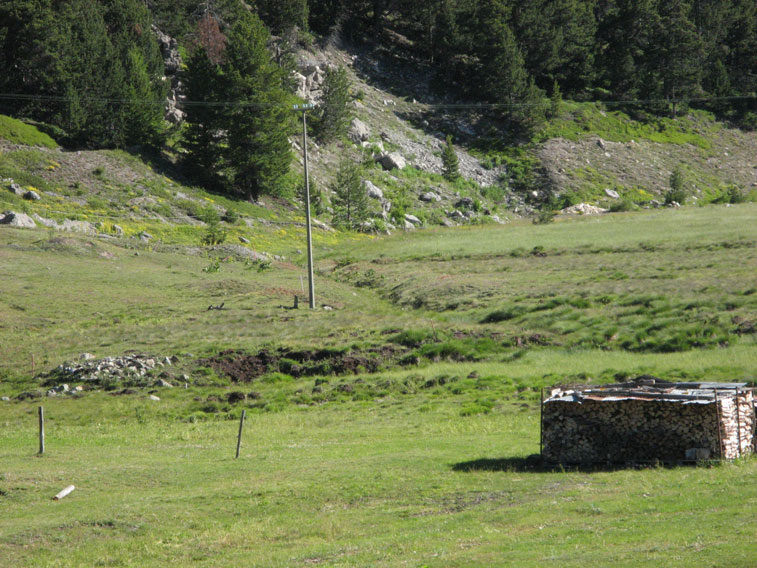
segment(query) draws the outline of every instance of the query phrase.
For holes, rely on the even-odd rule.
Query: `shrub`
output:
[[[522,306],[514,306],[503,310],[498,310],[490,313],[481,320],[481,323],[496,323],[509,320],[514,319],[526,313],[526,308]]]
[[[625,212],[632,211],[640,209],[633,201],[624,198],[611,204],[609,208],[609,212]]]
[[[687,197],[687,193],[685,186],[684,174],[680,166],[676,166],[671,174],[669,182],[670,188],[665,194],[665,204],[669,205],[675,202],[681,205],[685,203]]]

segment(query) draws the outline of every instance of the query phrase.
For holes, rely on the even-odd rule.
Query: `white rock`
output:
[[[35,228],[36,224],[31,217],[23,213],[19,213],[11,211],[0,214],[0,225],[7,225],[11,227],[24,228]]]
[[[604,192],[608,197],[615,199],[617,199],[621,196],[617,192],[611,189],[605,187]]]
[[[362,142],[367,141],[370,136],[370,131],[366,125],[362,121],[357,118],[354,118],[350,126],[348,134],[349,138],[355,143],[358,144]]]
[[[426,202],[439,202],[442,198],[437,194],[435,192],[429,191],[430,192],[422,193],[419,197],[420,200]]]
[[[377,160],[385,170],[390,171],[395,168],[401,170],[405,168],[407,164],[404,158],[397,152],[390,152],[392,153],[385,154],[381,156]]]
[[[364,180],[363,182],[366,192],[368,196],[374,199],[383,200],[384,196],[383,191],[369,180]]]

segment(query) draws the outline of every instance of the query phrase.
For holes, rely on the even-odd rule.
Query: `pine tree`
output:
[[[360,166],[349,159],[345,159],[340,163],[336,178],[331,188],[335,193],[332,202],[334,208],[333,223],[338,226],[355,228],[368,217],[368,197],[362,182]]]
[[[225,96],[239,103],[224,118],[228,136],[228,147],[224,152],[228,159],[235,191],[249,199],[257,199],[261,194],[284,195],[287,191],[286,177],[292,158],[292,152],[288,137],[294,130],[294,114],[291,110],[291,96],[284,90],[285,78],[280,68],[273,63],[266,47],[268,33],[264,25],[256,15],[250,14],[239,19],[230,30],[223,68]]]
[[[215,64],[203,45],[200,45],[191,53],[182,77],[185,87],[185,92],[188,103],[184,107],[185,113],[185,125],[183,133],[183,146],[187,152],[184,164],[190,174],[200,183],[207,186],[217,186],[220,182],[219,174],[222,168],[222,151],[225,146],[224,138],[225,126],[224,118],[225,108],[217,104],[223,97],[222,73],[219,65],[218,52],[214,52]]]
[[[550,96],[550,109],[549,113],[551,118],[559,117],[562,107],[562,95],[558,81],[555,78],[553,85],[552,92]]]
[[[525,69],[523,57],[512,32],[506,20],[506,13],[503,5],[497,2],[493,2],[489,13],[484,21],[483,40],[479,52],[482,68],[480,72],[481,84],[481,92],[489,103],[504,103],[511,106],[519,102],[528,85],[528,75]]]
[[[257,8],[259,17],[274,34],[282,34],[294,27],[304,30],[308,30],[308,4],[307,0],[257,0],[255,4]]]
[[[155,148],[159,148],[165,140],[165,122],[163,118],[163,89],[155,88],[160,84],[151,80],[141,52],[136,47],[132,47],[127,54],[125,69],[127,80],[126,96],[131,103],[122,109],[128,111],[128,116],[124,116],[124,145],[141,145]]]
[[[348,105],[350,99],[349,90],[349,81],[345,68],[340,67],[327,69],[324,80],[322,102],[319,108],[319,115],[316,123],[316,133],[319,139],[325,143],[331,142],[337,138],[346,134],[352,118],[352,114]]]
[[[446,143],[442,151],[442,174],[445,179],[451,182],[455,182],[460,178],[459,167],[459,159],[453,147],[451,134],[446,137]]]
[[[690,6],[683,0],[668,0],[660,6],[660,26],[654,46],[657,71],[662,96],[667,99],[675,99],[696,94],[700,90],[702,51],[702,44],[695,27],[689,18]]]

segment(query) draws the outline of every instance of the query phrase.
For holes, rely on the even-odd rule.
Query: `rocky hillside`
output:
[[[580,211],[602,210],[622,201],[643,207],[661,204],[670,187],[670,176],[675,169],[681,170],[692,203],[723,199],[730,187],[747,199],[757,189],[757,133],[729,127],[704,111],[691,111],[675,120],[660,118],[641,122],[631,117],[637,109],[605,107],[601,104],[564,102],[559,113],[551,119],[541,136],[516,148],[503,147],[492,139],[492,122],[477,109],[461,108],[432,94],[429,74],[420,66],[378,52],[330,47],[322,51],[298,52],[300,96],[317,103],[324,69],[338,64],[348,68],[356,97],[352,103],[355,117],[349,140],[335,147],[315,148],[313,162],[317,177],[327,186],[337,161],[345,151],[371,158],[388,169],[399,164],[435,177],[409,182],[406,174],[387,174],[376,168],[366,170],[370,195],[381,195],[372,188],[404,183],[418,207],[427,208],[441,199],[442,222],[460,221],[455,206],[463,196],[481,201],[490,212],[499,207],[499,217],[531,214],[551,195],[565,206],[585,203],[600,208],[582,207]],[[440,153],[447,135],[453,135],[462,175],[468,183],[462,192],[438,177],[442,169]]]
[[[346,156],[363,163],[364,187],[371,199],[373,220],[365,224],[366,231],[409,230],[423,226],[506,221],[515,217],[535,214],[540,207],[557,205],[569,213],[594,213],[616,208],[660,206],[670,186],[671,172],[680,169],[691,203],[754,197],[757,193],[757,134],[727,127],[703,111],[692,111],[674,120],[636,121],[622,109],[605,108],[602,104],[565,102],[537,139],[509,147],[502,144],[495,124],[476,108],[462,108],[432,94],[429,73],[420,65],[383,52],[332,45],[296,50],[298,95],[318,104],[326,68],[343,65],[351,82],[353,120],[348,136],[324,147],[310,140],[311,176],[324,198],[317,225],[325,236],[330,230],[330,188],[340,160]],[[200,239],[209,226],[220,219],[225,236],[248,248],[276,248],[277,238],[267,236],[251,246],[248,232],[254,227],[302,226],[301,206],[296,197],[290,201],[265,198],[257,203],[237,202],[183,185],[181,172],[172,162],[171,155],[147,157],[120,151],[64,151],[35,129],[6,118],[0,125],[0,207],[17,215],[5,215],[2,221],[93,233],[129,234],[147,241],[182,242]],[[452,184],[442,177],[441,150],[448,134],[454,138],[462,180]],[[181,83],[174,75],[170,109],[171,121],[180,121]],[[161,34],[161,45],[172,70],[180,67],[175,42]],[[301,170],[301,139],[293,137],[292,142]]]

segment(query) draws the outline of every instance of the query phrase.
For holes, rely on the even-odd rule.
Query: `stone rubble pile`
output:
[[[80,356],[79,361],[71,361],[62,364],[48,373],[37,377],[46,385],[57,385],[53,390],[58,393],[69,392],[68,384],[76,382],[99,386],[105,383],[123,383],[148,382],[149,375],[152,371],[166,366],[170,366],[177,361],[176,357],[156,357],[137,353],[124,355],[119,357],[106,357],[98,360],[91,354],[85,353]],[[154,384],[160,386],[169,386],[169,382],[160,380]]]

